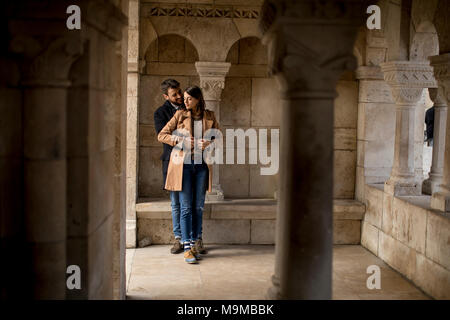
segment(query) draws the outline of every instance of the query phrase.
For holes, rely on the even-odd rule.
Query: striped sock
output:
[[[190,245],[192,247],[194,247],[195,243],[195,241],[193,240],[191,240]]]
[[[191,249],[191,245],[190,241],[186,241],[183,243],[184,249],[184,251],[189,251]]]

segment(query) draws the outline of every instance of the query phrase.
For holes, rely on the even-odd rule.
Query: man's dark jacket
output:
[[[164,104],[155,111],[154,115],[154,119],[156,134],[160,132],[173,116],[177,111],[167,99]],[[160,158],[162,160],[163,182],[163,189],[164,189],[167,173],[168,166],[171,152],[173,147],[167,144],[163,144],[163,153]],[[183,104],[180,108],[185,109]]]
[[[425,116],[426,130],[427,140],[433,139],[434,133],[434,106],[427,110]]]

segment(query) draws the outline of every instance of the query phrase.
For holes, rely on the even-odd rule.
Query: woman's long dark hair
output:
[[[190,109],[191,115],[193,119],[203,118],[203,116],[205,109],[205,103],[201,89],[197,86],[191,86],[184,91],[199,101],[196,107],[197,111],[195,115],[192,113],[192,109]]]

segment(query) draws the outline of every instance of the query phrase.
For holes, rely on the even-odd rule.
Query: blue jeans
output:
[[[179,192],[177,191],[171,191],[170,194],[172,213],[173,232],[175,237],[181,239],[182,235],[181,233],[180,218],[180,209]]]
[[[202,237],[202,221],[205,198],[208,185],[209,172],[206,163],[201,164],[183,164],[182,191],[179,192],[181,215],[181,224],[182,242],[194,241]]]

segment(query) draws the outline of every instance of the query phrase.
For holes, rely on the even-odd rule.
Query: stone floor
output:
[[[155,245],[150,247],[135,249],[127,249],[127,299],[177,299],[186,300],[209,299],[218,300],[237,299],[262,300],[270,285],[270,280],[274,267],[274,246],[264,245],[209,245],[209,252],[199,264],[191,265],[185,263],[181,254],[173,255],[169,253],[170,245]],[[334,250],[333,275],[333,299],[349,299],[360,300],[383,299],[430,299],[426,295],[398,273],[392,269],[381,260],[359,245],[335,245]],[[369,276],[366,272],[368,265],[376,265],[380,267],[381,273],[381,289],[368,290],[366,286],[366,281]]]

